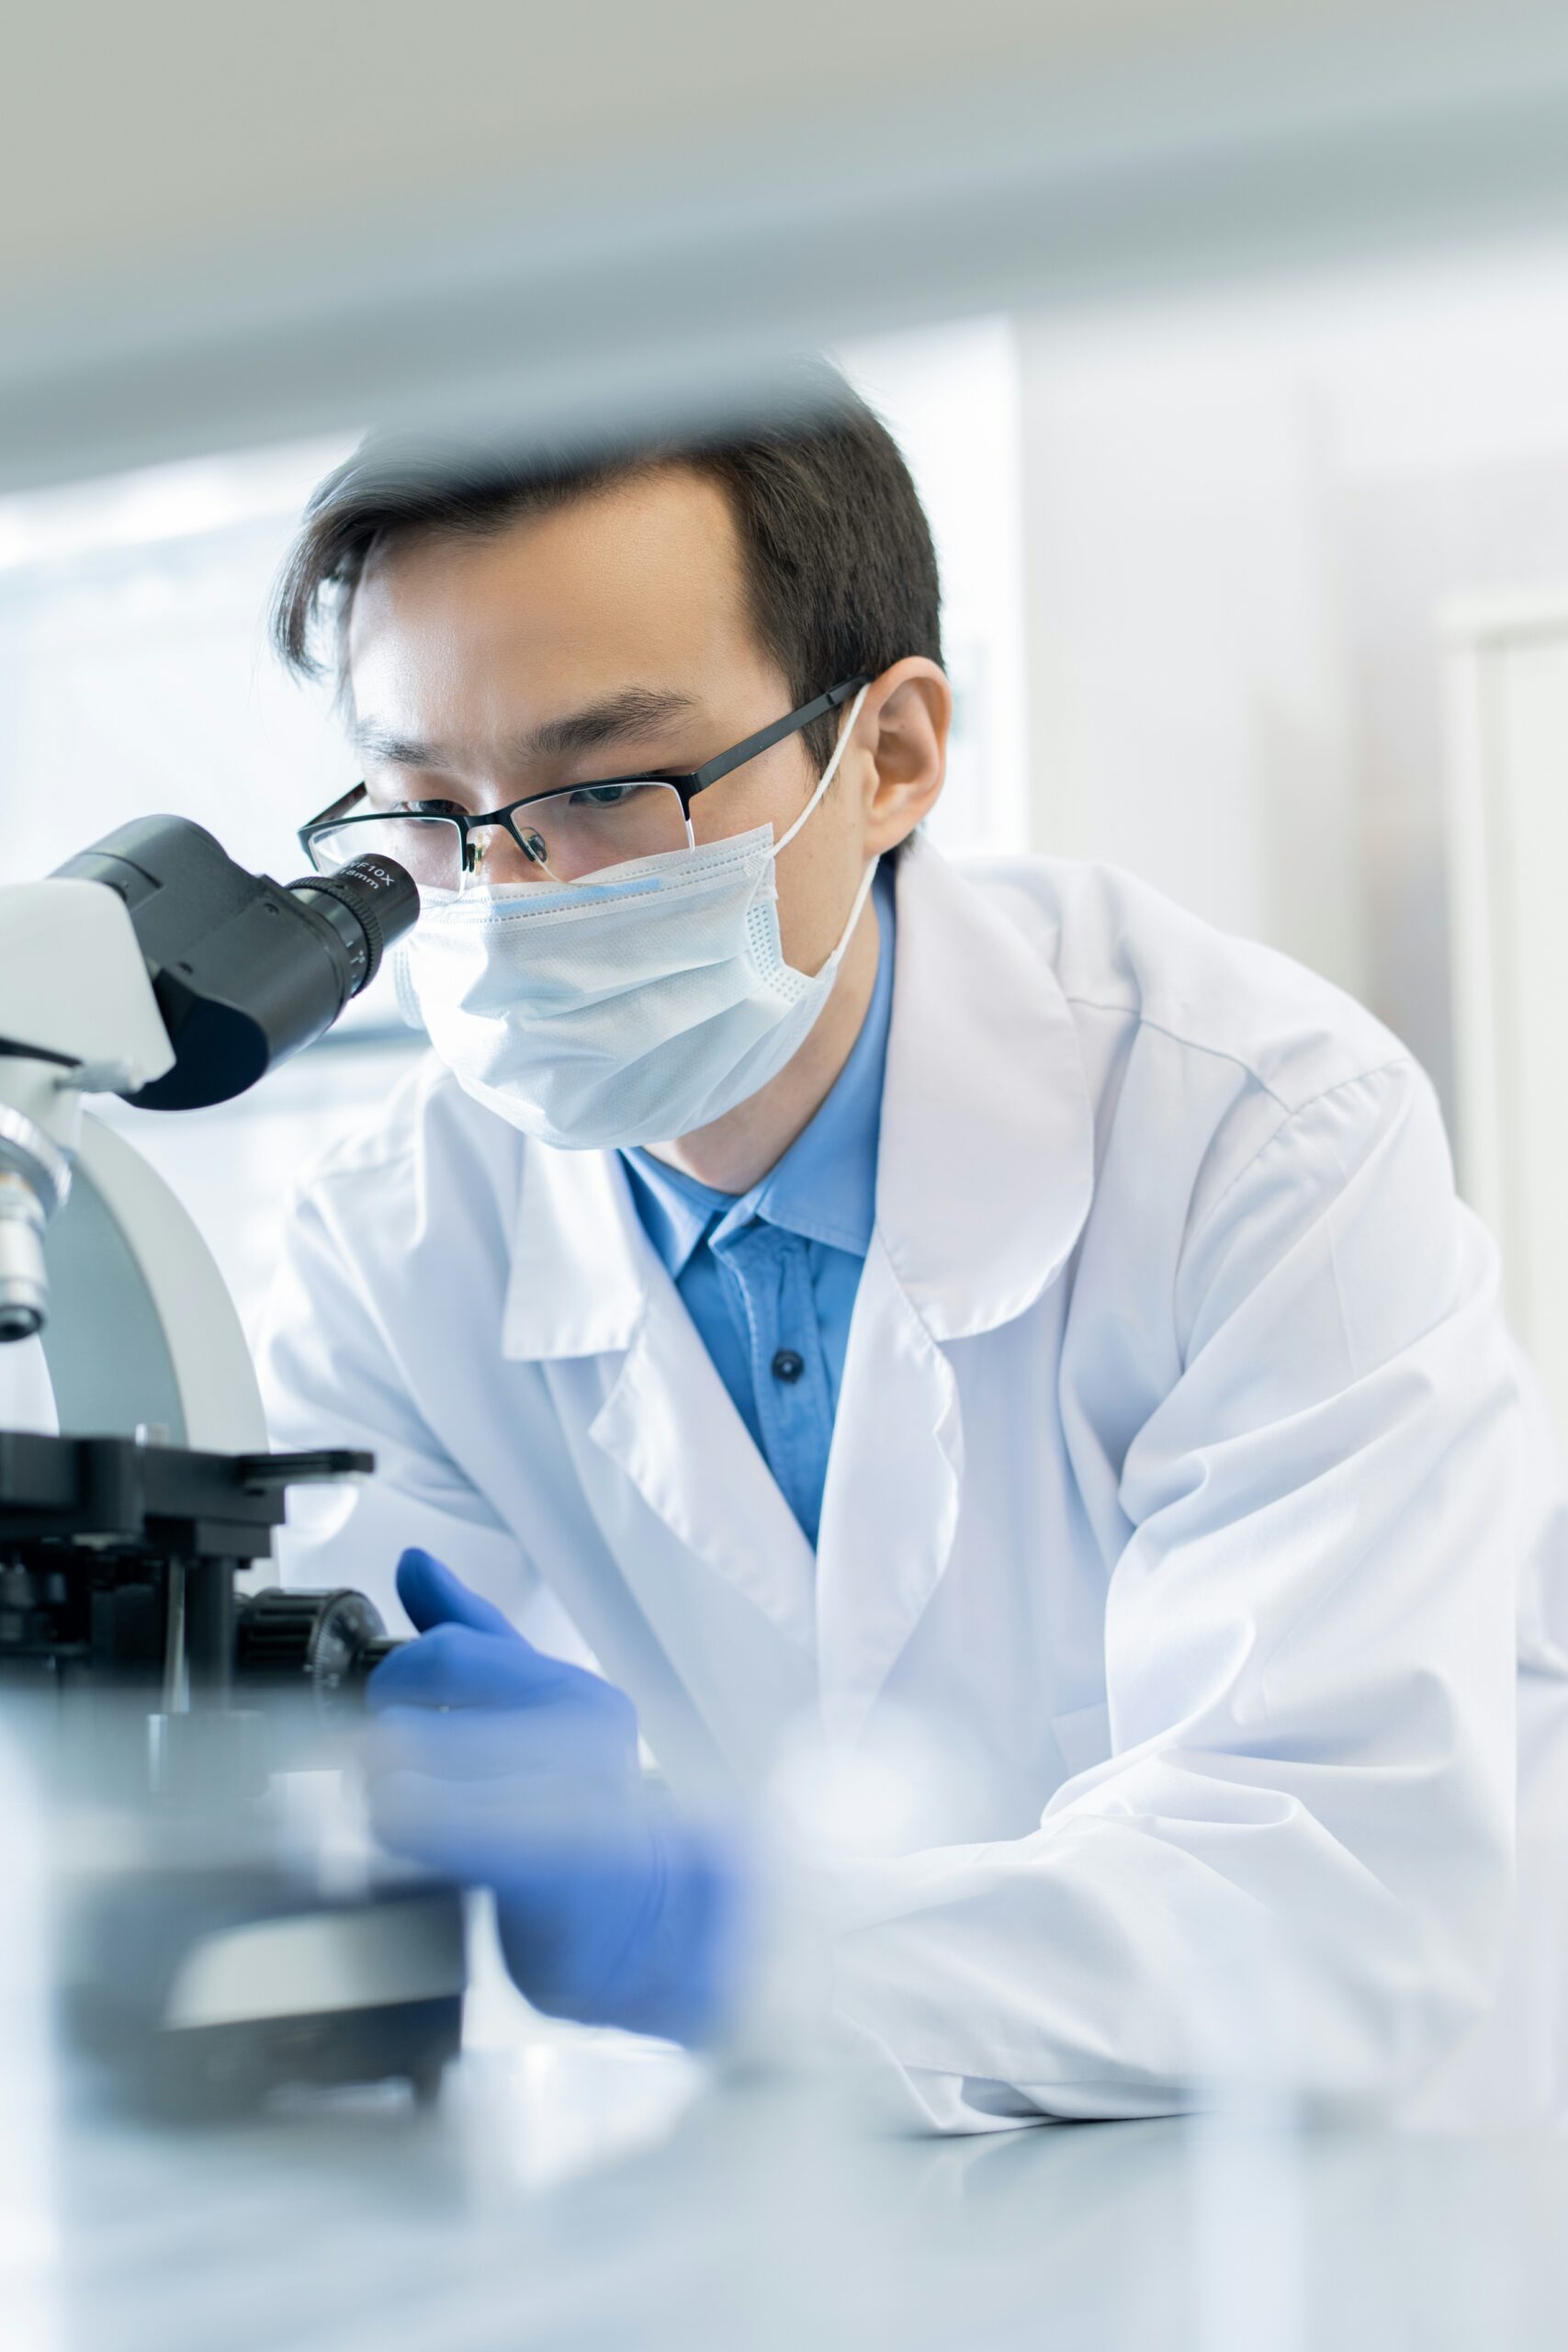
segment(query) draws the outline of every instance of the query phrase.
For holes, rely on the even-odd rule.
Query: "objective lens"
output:
[[[47,1317],[48,1288],[43,1252],[44,1213],[36,1193],[19,1174],[0,1163],[0,1343],[31,1337],[41,1329]]]

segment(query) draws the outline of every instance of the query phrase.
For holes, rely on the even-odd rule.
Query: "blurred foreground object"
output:
[[[240,1592],[238,1577],[269,1557],[288,1485],[368,1472],[367,1453],[271,1454],[247,1348],[219,1273],[186,1213],[129,1146],[82,1112],[85,1092],[112,1091],[146,1108],[181,1108],[229,1099],[329,1027],[417,915],[417,892],[402,870],[380,859],[284,889],[233,865],[209,834],[181,820],[152,819],[123,827],[46,881],[0,890],[0,1340],[41,1340],[63,1435],[0,1431],[0,1686],[28,1725],[47,1785],[71,1807],[116,1815],[111,1865],[67,1872],[69,2008],[87,2044],[146,2093],[182,2105],[262,2092],[274,2081],[355,2079],[400,2072],[428,2091],[457,2041],[463,1973],[460,1910],[450,1892],[395,1884],[331,1900],[305,1874],[278,1866],[257,1826],[273,1771],[309,1751],[333,1707],[390,1647],[377,1612],[359,1593]]]
[[[541,15],[460,0],[435,15],[401,0],[342,0],[324,40],[319,11],[284,0],[265,21],[164,0],[148,11],[34,11],[15,28],[8,75],[28,96],[0,156],[0,482],[17,488],[172,457],[357,426],[466,422],[604,429],[745,398],[785,350],[965,310],[1077,300],[1532,229],[1561,215],[1568,190],[1568,19],[1535,0],[1280,0],[1245,9],[1220,0],[981,1],[960,12],[920,0],[848,10],[806,0],[782,45],[773,24],[687,0],[656,12],[592,6]],[[265,137],[235,133],[233,95],[243,88]]]

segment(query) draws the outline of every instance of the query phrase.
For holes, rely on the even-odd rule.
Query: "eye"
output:
[[[453,817],[465,813],[460,805],[449,799],[434,798],[402,802],[400,807],[402,813],[434,816]]]
[[[607,784],[578,788],[570,794],[570,805],[587,805],[596,807],[615,807],[641,787],[635,784],[624,785]]]

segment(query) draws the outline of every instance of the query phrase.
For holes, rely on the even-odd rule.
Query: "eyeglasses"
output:
[[[831,689],[690,772],[607,778],[527,797],[484,814],[469,814],[449,800],[419,800],[388,811],[374,808],[363,782],[299,830],[299,842],[317,872],[334,873],[366,854],[381,854],[406,868],[422,889],[459,890],[480,871],[487,848],[502,834],[518,849],[520,879],[566,884],[618,864],[695,843],[689,809],[696,796],[749,761],[840,707],[870,682],[859,675]]]

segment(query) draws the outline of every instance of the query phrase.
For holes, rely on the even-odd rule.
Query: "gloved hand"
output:
[[[399,1563],[398,1595],[422,1638],[393,1652],[370,1677],[367,1699],[378,1720],[367,1755],[372,1824],[386,1845],[444,1874],[494,1890],[502,1951],[514,1982],[539,2010],[699,2043],[716,2032],[732,1996],[740,1892],[732,1860],[711,1835],[683,1825],[647,1791],[637,1759],[637,1717],[628,1698],[609,1682],[533,1648],[498,1611],[423,1551],[408,1550]]]

